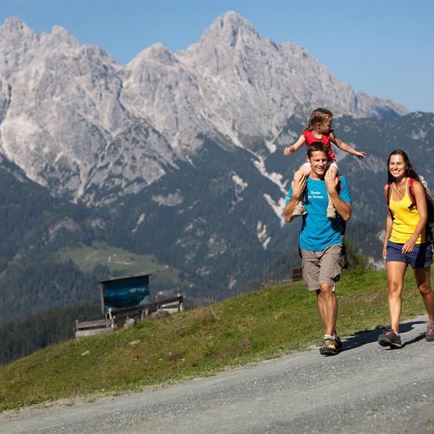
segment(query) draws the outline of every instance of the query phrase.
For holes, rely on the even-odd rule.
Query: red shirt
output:
[[[312,143],[316,142],[320,142],[324,144],[327,151],[327,157],[328,161],[336,162],[336,157],[331,147],[331,138],[329,134],[322,134],[322,137],[320,138],[315,137],[312,131],[308,130],[304,130],[302,133],[305,139],[306,146],[308,146],[308,147],[313,144]]]

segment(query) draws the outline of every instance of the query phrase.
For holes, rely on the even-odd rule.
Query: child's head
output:
[[[311,114],[309,118],[308,125],[307,129],[311,130],[318,129],[322,126],[327,127],[325,130],[331,130],[331,124],[333,120],[333,114],[330,110],[323,108],[316,108]],[[325,134],[329,131],[324,131]]]

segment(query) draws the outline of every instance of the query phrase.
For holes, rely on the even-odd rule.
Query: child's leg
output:
[[[311,171],[311,167],[310,163],[306,162],[295,172],[294,177],[292,183],[292,188],[294,185],[294,181],[299,180],[303,177],[303,175],[307,176],[309,175]],[[294,209],[293,216],[301,216],[307,213],[304,206],[301,200],[299,202]]]
[[[329,195],[328,196],[328,197],[327,218],[336,218],[336,210],[331,199]],[[338,173],[338,168],[337,163],[333,162],[328,169],[328,172],[335,177],[337,177],[339,172]]]
[[[307,176],[310,174],[311,170],[311,165],[309,162],[305,162],[294,174],[294,180],[300,180],[303,176]]]

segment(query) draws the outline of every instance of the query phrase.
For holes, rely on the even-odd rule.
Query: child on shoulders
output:
[[[338,176],[339,170],[336,161],[336,157],[331,146],[332,143],[342,150],[350,154],[362,159],[366,156],[365,152],[358,151],[341,140],[337,138],[332,128],[333,116],[332,112],[324,108],[317,108],[311,114],[309,118],[308,126],[293,145],[284,148],[284,155],[286,156],[295,153],[304,143],[308,147],[315,142],[322,142],[325,146],[327,150],[327,157],[330,164],[328,170],[334,176]],[[300,180],[303,176],[308,176],[311,170],[310,162],[306,162],[294,173],[294,179]],[[327,213],[327,218],[336,218],[336,211],[333,206],[332,202],[329,198]],[[296,207],[292,215],[297,216],[305,214],[305,210],[301,200]]]

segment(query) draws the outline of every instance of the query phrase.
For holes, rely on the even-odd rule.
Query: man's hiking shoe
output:
[[[382,346],[393,348],[401,348],[401,339],[399,335],[393,330],[389,328],[385,329],[378,339],[378,343]],[[434,340],[434,336],[433,334],[433,338]]]
[[[320,350],[320,354],[326,356],[335,355],[339,352],[342,347],[342,344],[339,337],[335,338],[327,337],[328,338],[324,338],[321,344]]]
[[[300,201],[295,207],[293,212],[292,215],[293,217],[298,216],[302,216],[306,214],[306,211],[304,205]]]
[[[433,342],[434,340],[434,322],[429,321],[427,326],[426,335],[426,341],[431,342]]]

